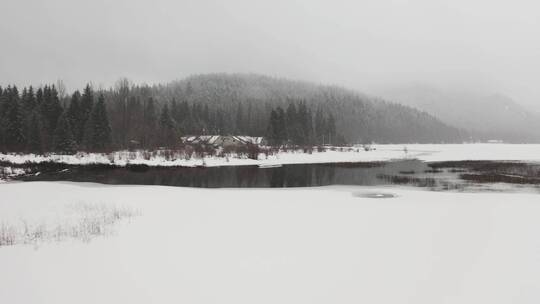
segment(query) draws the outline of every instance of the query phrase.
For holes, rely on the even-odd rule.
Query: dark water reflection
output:
[[[300,164],[269,168],[260,168],[256,166],[196,167],[198,168],[176,167],[172,168],[164,167],[145,167],[121,168],[81,166],[46,168],[32,167],[33,172],[39,171],[40,175],[30,174],[19,179],[25,180],[58,181],[93,182],[108,184],[123,184],[158,185],[215,188],[222,187],[299,187],[333,185],[371,185],[392,184],[392,181],[380,177],[397,174],[404,171],[424,172],[430,168],[424,163],[419,161],[407,161],[384,163],[338,164]]]
[[[300,187],[334,185],[363,185],[367,186],[388,185],[404,185],[427,188],[433,190],[500,190],[492,186],[496,183],[487,184],[462,178],[469,173],[474,173],[483,178],[492,177],[494,170],[511,170],[531,171],[532,166],[521,164],[482,162],[469,163],[471,162],[446,164],[442,163],[429,164],[416,160],[406,160],[382,163],[299,164],[270,168],[261,168],[253,166],[199,167],[194,168],[184,167],[150,167],[144,166],[114,167],[98,165],[92,166],[72,166],[57,164],[28,165],[25,169],[28,173],[16,179],[28,181],[58,181],[91,182],[107,184],[150,185],[157,185],[214,188],[227,187],[231,188],[254,187]],[[516,185],[510,187],[522,187]]]

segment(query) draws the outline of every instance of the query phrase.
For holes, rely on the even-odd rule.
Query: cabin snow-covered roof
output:
[[[261,145],[265,139],[262,137],[245,136],[235,135],[230,136],[228,135],[201,135],[199,136],[187,136],[181,137],[182,142],[186,143],[197,144],[202,144],[219,145],[220,141],[224,141],[228,139],[239,142],[245,144],[250,144]]]
[[[232,137],[239,141],[248,144],[256,144],[258,145],[262,143],[263,139],[263,137],[244,136],[234,136]]]

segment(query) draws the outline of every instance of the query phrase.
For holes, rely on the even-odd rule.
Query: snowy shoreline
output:
[[[415,159],[428,162],[445,161],[485,160],[498,161],[517,161],[540,162],[540,144],[406,144],[404,145],[371,145],[372,150],[366,151],[361,147],[346,147],[330,149],[323,152],[314,151],[310,153],[306,153],[300,150],[294,151],[281,151],[267,155],[261,153],[257,160],[238,155],[229,155],[225,157],[212,156],[202,157],[185,157],[181,154],[172,156],[168,153],[140,151],[119,151],[108,154],[96,153],[78,153],[74,155],[65,155],[49,154],[45,155],[23,154],[0,154],[0,162],[19,165],[28,163],[35,164],[47,162],[72,165],[112,165],[116,166],[139,165],[145,165],[153,167],[189,167],[244,166],[248,165],[259,166],[274,166],[292,164],[347,163],[364,162],[373,162]]]

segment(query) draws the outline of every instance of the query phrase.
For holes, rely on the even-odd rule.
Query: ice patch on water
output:
[[[365,191],[362,191],[358,192],[353,192],[353,196],[363,198],[371,198],[375,199],[388,198],[393,198],[397,197],[397,195],[393,193],[383,192],[375,192]]]

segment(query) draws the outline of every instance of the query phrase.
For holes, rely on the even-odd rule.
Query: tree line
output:
[[[273,145],[292,145],[299,146],[338,143],[344,143],[344,138],[337,135],[334,116],[319,106],[314,112],[303,100],[287,99],[287,107],[255,106],[249,102],[237,102],[231,105],[220,105],[184,100],[157,98],[143,86],[132,86],[122,82],[113,89],[96,91],[88,84],[81,92],[77,90],[70,96],[60,95],[55,85],[46,85],[35,89],[31,86],[23,88],[21,93],[16,86],[0,87],[0,150],[6,152],[24,152],[40,154],[46,152],[65,153],[69,154],[78,151],[101,152],[128,148],[155,149],[159,147],[178,148],[181,135],[208,135],[212,134],[225,135],[229,134],[238,135],[263,136],[268,138],[268,142]],[[189,87],[185,90],[189,95]]]
[[[310,145],[356,143],[416,143],[461,142],[470,138],[470,134],[444,124],[431,115],[405,106],[367,97],[345,89],[248,74],[212,74],[194,76],[167,84],[147,85],[138,85],[122,78],[112,87],[105,89],[95,89],[90,85],[69,95],[60,86],[46,85],[38,88],[26,87],[21,91],[15,86],[0,87],[0,151],[43,152],[106,151],[133,148],[153,150],[159,147],[176,148],[180,143],[179,137],[186,135],[234,135],[265,136],[272,145]]]
[[[325,113],[319,106],[314,116],[311,110],[307,107],[305,102],[302,101],[297,104],[294,102],[290,102],[285,110],[279,106],[271,111],[268,124],[267,137],[270,144],[275,145],[282,145],[290,144],[294,145],[307,146],[331,144],[344,144],[345,142],[342,136],[337,136],[336,132],[335,119],[331,113]]]
[[[46,85],[34,91],[33,87],[24,88],[20,94],[17,86],[0,87],[0,147],[1,151],[38,153],[49,152],[74,153],[79,149],[91,151],[103,151],[111,148],[111,132],[105,102],[102,94],[94,101],[94,93],[90,86],[86,87],[82,94],[78,91],[73,94],[68,105],[63,104],[57,90],[54,85]]]

